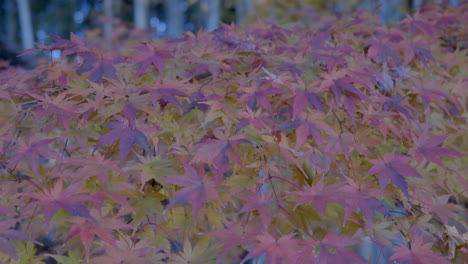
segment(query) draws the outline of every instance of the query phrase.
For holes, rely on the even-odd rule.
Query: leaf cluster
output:
[[[301,24],[283,27],[271,22],[259,22],[245,27],[225,25],[213,32],[188,33],[177,39],[149,40],[103,43],[91,38],[82,40],[72,33],[69,40],[56,38],[56,43],[23,53],[62,51],[62,59],[49,61],[26,73],[12,67],[0,73],[0,182],[0,261],[7,263],[25,263],[33,258],[35,263],[51,258],[64,263],[213,263],[241,262],[263,256],[271,263],[369,263],[356,249],[361,239],[368,238],[382,250],[387,247],[392,253],[390,260],[405,263],[461,263],[467,256],[466,194],[467,186],[467,51],[445,39],[466,34],[467,4],[451,9],[430,6],[417,12],[394,26],[380,24],[372,13],[361,12],[308,26]],[[37,253],[44,246],[38,238],[51,234],[55,242],[49,252]]]

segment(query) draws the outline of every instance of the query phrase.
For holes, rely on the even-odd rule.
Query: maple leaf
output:
[[[334,100],[337,105],[343,104],[346,110],[350,117],[354,120],[356,104],[356,101],[360,101],[358,99],[366,101],[369,101],[369,98],[355,87],[355,83],[359,82],[353,77],[348,76],[349,73],[348,70],[343,68],[338,70],[334,69],[329,73],[321,73],[322,79],[320,85],[320,89],[324,90],[328,88],[334,96],[335,100]]]
[[[407,152],[411,155],[420,163],[424,159],[428,161],[433,162],[443,167],[445,167],[439,157],[442,156],[461,156],[461,154],[454,150],[449,148],[437,147],[444,142],[448,135],[440,135],[438,136],[426,131],[419,135],[415,139],[416,146],[413,147]]]
[[[336,154],[339,153],[343,154],[349,161],[350,155],[353,149],[361,153],[359,146],[356,143],[354,139],[354,135],[348,132],[338,134],[331,130],[330,138],[325,148],[325,151],[331,159],[336,159]]]
[[[152,214],[156,215],[160,215],[164,212],[164,208],[162,202],[165,199],[167,199],[167,197],[156,191],[152,188],[144,188],[143,193],[139,192],[135,195],[131,197],[133,199],[129,202],[132,204],[132,211],[134,211],[132,218],[132,224],[139,226],[143,221],[147,221],[148,216]]]
[[[405,43],[404,42],[404,46],[402,45],[404,49],[404,64],[407,65],[413,60],[415,56],[420,60],[422,61],[426,68],[429,66],[428,63],[430,61],[435,61],[434,57],[433,57],[431,51],[425,48],[426,47],[430,45],[427,41],[419,40],[412,40]]]
[[[321,62],[326,62],[326,68],[330,71],[336,67],[347,66],[347,62],[344,54],[348,55],[353,50],[348,48],[344,53],[342,47],[334,48],[327,45],[325,45],[318,49],[311,52],[315,55],[314,59],[314,63]],[[330,36],[331,32],[322,32],[318,34],[317,39],[312,40],[312,46],[324,44]]]
[[[236,248],[240,245],[245,246],[250,246],[254,242],[257,235],[262,228],[261,224],[257,221],[255,221],[246,225],[239,221],[233,222],[226,221],[228,222],[224,223],[225,229],[217,229],[212,235],[220,239],[223,245],[219,253],[218,260],[222,259],[229,251]]]
[[[457,103],[453,96],[449,96],[445,91],[439,88],[443,85],[439,80],[425,79],[418,78],[413,80],[414,81],[414,85],[411,90],[410,89],[411,94],[416,94],[418,99],[423,105],[425,110],[427,110],[431,102],[433,102],[433,106],[437,106],[444,110],[447,115],[451,115],[451,111],[448,107],[451,103],[456,109]]]
[[[236,129],[234,133],[236,133],[241,129],[249,125],[251,125],[255,128],[259,130],[264,129],[268,129],[272,126],[276,126],[276,123],[270,119],[268,114],[266,114],[262,113],[263,109],[259,108],[254,112],[252,109],[247,106],[246,107],[245,111],[241,111],[237,113],[241,118],[238,123]]]
[[[184,82],[179,84],[176,83],[172,84],[159,84],[155,87],[147,88],[142,88],[142,92],[147,92],[149,91],[152,102],[154,105],[157,101],[160,105],[161,111],[163,111],[166,106],[165,104],[169,103],[178,107],[182,109],[181,105],[178,98],[176,96],[188,97],[188,94],[179,89],[179,85],[181,86],[185,84],[185,80]]]
[[[191,96],[187,99],[183,100],[181,105],[183,110],[184,110],[184,115],[188,113],[193,109],[197,107],[204,112],[208,109],[208,105],[207,102],[216,100],[219,96],[214,94],[206,96],[202,93],[198,91],[190,95]]]
[[[239,195],[238,197],[247,201],[243,206],[239,213],[243,213],[248,212],[257,211],[264,226],[264,227],[268,227],[270,225],[272,218],[272,214],[273,206],[276,202],[272,197],[271,192],[265,194],[264,191],[260,194],[252,192],[248,195]]]
[[[456,247],[468,244],[468,232],[461,234],[459,232],[455,226],[444,225],[445,229],[444,233],[449,237],[445,243],[446,244],[448,244],[449,248],[448,258],[452,260],[455,256]]]
[[[111,131],[106,134],[100,138],[99,142],[95,148],[96,149],[104,145],[111,144],[116,141],[119,140],[120,159],[123,163],[129,153],[132,146],[135,143],[143,148],[147,153],[151,153],[146,136],[139,130],[135,128],[134,120],[135,112],[134,108],[130,107],[127,106],[124,110],[124,114],[127,116],[129,125],[126,125],[124,121],[120,116],[115,116],[119,121],[111,121],[101,125],[111,128]]]
[[[345,236],[340,236],[333,233],[329,233],[324,237],[320,243],[321,247],[315,264],[340,263],[349,263],[364,264],[368,263],[363,257],[355,253],[352,249],[348,248],[349,247],[356,244],[356,242],[353,238]]]
[[[109,191],[100,191],[91,195],[95,207],[98,208],[99,212],[102,213],[102,209],[105,204],[105,202],[111,201],[121,205],[127,208],[130,212],[134,213],[134,208],[129,204],[128,199],[126,196],[122,195],[116,191],[113,192]],[[124,186],[122,187],[126,187],[125,189],[121,187],[121,191],[125,190],[127,191],[132,190],[133,185],[132,187],[130,184],[124,183],[119,184]]]
[[[288,82],[284,85],[290,89],[295,95],[293,103],[293,119],[298,118],[308,104],[312,105],[316,109],[325,113],[326,113],[321,97],[315,93],[310,91],[301,78],[297,81],[299,85],[294,85]]]
[[[198,171],[193,167],[183,161],[183,166],[185,171],[185,175],[176,175],[158,179],[161,181],[184,187],[184,188],[175,193],[165,210],[165,212],[175,205],[191,202],[195,221],[197,220],[199,210],[205,203],[207,198],[210,198],[220,202],[220,199],[218,195],[218,191],[215,187],[215,183],[209,179],[206,175],[200,177],[200,170]]]
[[[91,248],[91,246],[96,236],[105,241],[111,245],[117,247],[115,239],[113,234],[113,230],[132,229],[132,226],[124,223],[120,220],[116,218],[99,218],[98,217],[99,221],[92,221],[92,222],[87,219],[77,218],[67,219],[74,224],[70,229],[67,235],[66,240],[68,240],[74,236],[79,235],[81,241],[84,247],[85,251],[85,255],[86,261],[89,261],[89,255]]]
[[[401,36],[398,35],[394,36],[380,31],[373,39],[365,41],[369,46],[368,53],[367,51],[367,56],[372,59],[373,58],[378,58],[380,62],[385,64],[391,59],[398,65],[402,63],[394,51],[397,45],[392,40],[401,40]]]
[[[420,31],[424,34],[434,39],[436,34],[440,31],[440,30],[433,25],[421,14],[421,10],[419,10],[413,14],[413,16],[408,15],[407,13],[406,18],[401,21],[400,24],[408,26],[411,32],[411,34],[415,34],[416,30]]]
[[[60,177],[51,190],[45,190],[41,193],[23,193],[19,195],[30,197],[38,201],[31,202],[31,204],[39,204],[43,205],[43,213],[46,226],[49,226],[50,220],[59,209],[62,209],[73,216],[83,217],[92,221],[96,221],[94,217],[91,216],[86,206],[81,202],[93,200],[89,195],[78,195],[80,192],[81,182],[74,183],[69,185],[64,189],[63,181]]]
[[[416,116],[406,107],[401,104],[401,103],[405,98],[406,97],[401,97],[397,95],[393,95],[390,99],[386,100],[383,105],[383,111],[387,111],[389,112],[393,110],[395,110],[402,113],[409,119],[413,119],[417,120]]]
[[[114,239],[114,245],[106,245],[105,251],[105,255],[103,255],[91,258],[90,264],[118,264],[139,263],[144,264],[161,263],[165,263],[167,259],[167,254],[161,252],[161,248],[151,245],[152,243],[146,238],[136,241],[134,237],[120,233],[118,241]]]
[[[405,245],[401,245],[397,248],[393,250],[394,252],[389,261],[394,261],[405,264],[450,264],[451,262],[446,258],[433,252],[431,243],[424,243],[421,236],[416,236],[410,241],[411,245],[411,248]]]
[[[260,86],[255,82],[254,82],[248,86],[239,86],[239,90],[245,92],[239,98],[238,103],[242,103],[247,102],[247,105],[250,109],[255,110],[257,109],[256,106],[259,105],[270,113],[272,113],[271,102],[268,96],[278,95],[284,93],[283,91],[270,85],[264,84],[266,83],[261,83]]]
[[[134,57],[138,66],[138,70],[137,75],[139,76],[146,71],[149,67],[153,65],[160,72],[161,76],[164,76],[164,62],[169,59],[174,58],[169,51],[161,49],[157,49],[153,44],[149,42],[145,42],[143,46],[140,46],[136,48],[141,53]]]
[[[70,133],[70,123],[72,118],[76,116],[76,112],[75,105],[68,101],[64,99],[67,95],[67,92],[60,93],[55,97],[50,98],[47,94],[44,96],[34,94],[27,92],[30,96],[40,101],[38,104],[39,107],[34,110],[38,117],[40,117],[52,115],[56,115],[57,119],[61,123],[68,133]]]
[[[13,259],[19,262],[19,257],[16,251],[16,246],[9,240],[15,240],[30,241],[42,246],[44,246],[41,243],[31,238],[27,235],[19,231],[12,229],[17,222],[17,219],[8,219],[6,220],[0,221],[0,252],[4,253]]]
[[[460,210],[459,206],[455,204],[449,203],[448,202],[451,195],[449,194],[445,194],[447,195],[443,195],[435,197],[431,203],[429,203],[425,201],[422,203],[426,204],[427,208],[430,213],[435,213],[440,219],[442,223],[446,225],[449,224],[449,220],[452,218],[456,217],[456,212],[459,212]]]
[[[13,147],[11,150],[18,152],[12,156],[9,161],[7,167],[11,169],[15,168],[18,162],[24,159],[28,164],[31,169],[34,173],[36,177],[40,177],[40,173],[39,170],[41,157],[46,157],[55,159],[59,160],[61,158],[59,154],[47,147],[47,145],[56,140],[58,138],[47,139],[36,141],[34,141],[34,136],[27,145],[20,140],[17,141],[17,146]]]
[[[174,169],[177,163],[173,160],[165,158],[161,155],[157,155],[153,157],[145,157],[137,154],[137,159],[138,157],[139,162],[125,168],[126,171],[136,171],[139,176],[140,181],[140,185],[143,186],[147,182],[152,179],[157,181],[161,178],[166,176],[173,175],[177,174],[177,171]]]
[[[62,51],[63,56],[68,55],[75,53],[78,49],[79,44],[80,45],[84,45],[84,43],[80,40],[76,34],[72,33],[70,35],[71,40],[69,40],[63,39],[55,35],[50,36],[55,42],[47,46],[36,43],[34,44],[40,49],[28,49],[23,51],[19,56],[24,56],[24,55],[36,53],[45,51],[50,52],[55,50],[59,50]]]
[[[414,177],[421,178],[421,176],[416,169],[406,164],[412,158],[401,156],[396,156],[394,152],[385,154],[383,160],[370,160],[374,165],[369,171],[367,175],[371,175],[376,174],[380,185],[381,191],[383,192],[387,185],[391,182],[401,189],[406,196],[408,196],[408,187],[406,182],[405,177]]]
[[[215,244],[210,244],[211,234],[203,234],[201,237],[193,247],[190,241],[186,238],[183,244],[183,251],[172,257],[169,261],[170,264],[216,264],[216,258],[219,246]]]
[[[204,162],[211,163],[215,166],[217,170],[215,176],[218,184],[219,183],[223,174],[226,170],[228,165],[234,162],[241,165],[240,153],[238,144],[251,142],[246,139],[247,135],[241,134],[230,136],[230,128],[225,128],[224,132],[219,128],[213,128],[212,131],[214,135],[217,139],[209,139],[203,140],[199,143],[199,147],[190,163]]]
[[[107,159],[102,155],[98,152],[92,156],[91,155],[87,155],[83,157],[71,158],[65,159],[62,164],[67,165],[71,165],[75,166],[74,170],[70,173],[75,177],[79,177],[81,179],[86,179],[95,176],[98,178],[103,186],[103,190],[107,188],[109,177],[109,171],[117,172],[117,173],[121,171],[118,161]]]
[[[321,178],[317,183],[309,187],[305,187],[300,191],[296,191],[290,192],[298,196],[294,210],[299,206],[303,204],[308,202],[312,202],[313,208],[318,211],[321,215],[325,215],[325,210],[328,202],[342,203],[347,195],[340,191],[341,183],[327,185]]]
[[[345,201],[346,206],[344,206],[344,222],[346,222],[351,214],[352,213],[358,210],[360,211],[371,228],[373,228],[374,222],[374,215],[378,212],[383,215],[387,215],[385,208],[382,202],[375,197],[379,196],[372,187],[374,183],[373,181],[369,181],[363,182],[359,184],[349,177],[345,177],[348,183],[339,189],[341,190],[349,195]]]
[[[15,214],[15,211],[1,205],[0,206],[0,215]]]
[[[318,151],[310,151],[306,153],[305,152],[304,156],[307,163],[310,167],[309,168],[316,172],[320,174],[324,174],[329,171],[331,164],[331,160],[325,154]]]
[[[126,61],[122,58],[118,57],[114,57],[109,53],[103,54],[98,50],[94,48],[90,51],[80,52],[78,53],[83,60],[83,62],[76,71],[79,74],[90,72],[92,73],[89,76],[89,80],[93,82],[99,82],[104,74],[107,78],[118,79],[117,72],[113,64],[122,63]]]
[[[331,134],[333,135],[337,133],[325,122],[322,119],[324,115],[318,112],[308,114],[305,120],[299,119],[301,118],[295,119],[301,123],[296,129],[296,150],[298,150],[307,139],[308,139],[311,135],[318,145],[321,145],[324,141],[324,140],[321,134],[321,130],[327,134]]]
[[[288,263],[297,263],[298,241],[292,238],[297,234],[295,233],[287,234],[277,239],[267,232],[263,232],[256,236],[257,243],[252,246],[248,254],[244,258],[241,264],[254,257],[259,256],[264,253],[266,253],[266,257],[267,263],[275,264]]]
[[[370,231],[370,237],[373,242],[383,251],[384,247],[391,248],[393,247],[393,242],[399,240],[399,238],[393,229],[394,223],[393,221],[389,222],[379,222],[374,225]]]
[[[56,263],[67,264],[81,264],[82,262],[82,258],[81,254],[73,251],[69,251],[71,252],[68,252],[68,256],[53,254],[44,254],[44,256],[50,257],[56,260],[58,262]]]

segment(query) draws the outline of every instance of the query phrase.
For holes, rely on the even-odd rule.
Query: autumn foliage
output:
[[[72,34],[69,40],[56,37],[53,44],[24,52],[49,54],[51,58],[30,71],[12,67],[0,72],[0,194],[0,260],[4,263],[40,263],[51,258],[61,263],[243,263],[250,259],[264,257],[266,263],[369,263],[357,248],[366,236],[375,244],[381,257],[400,263],[462,263],[467,257],[467,134],[468,62],[466,44],[467,38],[468,8],[466,4],[455,8],[426,7],[394,25],[382,25],[374,13],[361,12],[307,24],[278,25],[272,22],[261,22],[243,27],[228,24],[213,32],[186,33],[178,39],[146,40],[137,32],[116,31],[112,39],[104,40],[92,31],[85,41]],[[61,59],[53,59],[52,54],[59,51]]]

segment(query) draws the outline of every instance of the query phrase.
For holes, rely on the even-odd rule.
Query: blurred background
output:
[[[364,9],[371,9],[381,4],[378,13],[384,22],[393,22],[403,18],[405,13],[413,11],[425,4],[434,3],[456,6],[464,0],[0,0],[0,57],[10,56],[17,51],[26,49],[34,48],[34,43],[45,44],[52,42],[49,35],[56,35],[67,39],[72,31],[80,37],[84,37],[85,32],[96,30],[105,37],[110,35],[116,30],[116,25],[139,29],[155,38],[168,37],[177,37],[185,31],[196,31],[202,28],[209,31],[216,29],[222,23],[244,23],[253,22],[259,19],[268,19],[277,21],[278,23],[299,22],[301,18],[319,14],[338,14],[350,11]],[[10,59],[14,65],[15,59]]]

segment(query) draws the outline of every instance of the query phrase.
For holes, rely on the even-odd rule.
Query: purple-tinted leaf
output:
[[[295,120],[293,121],[289,120],[282,123],[282,124],[273,130],[274,131],[280,131],[284,130],[293,129],[298,127],[305,121],[299,120]]]
[[[98,145],[94,148],[96,149],[101,146],[111,144],[119,139],[119,143],[120,157],[122,163],[126,158],[129,153],[132,146],[135,143],[142,147],[148,153],[150,153],[149,145],[146,137],[142,132],[135,128],[128,126],[121,121],[111,121],[101,125],[111,128],[111,131],[100,138]]]
[[[391,182],[393,183],[402,190],[404,194],[408,196],[408,187],[406,182],[405,177],[416,177],[421,178],[421,175],[412,167],[406,164],[412,158],[401,156],[396,156],[393,152],[384,155],[384,160],[369,160],[375,165],[369,170],[368,175],[376,174],[380,185],[381,191],[383,192],[387,185]]]
[[[402,113],[409,119],[416,119],[416,116],[409,110],[404,106],[400,103],[406,98],[402,98],[397,95],[394,95],[383,104],[383,111],[390,111],[395,110]]]

